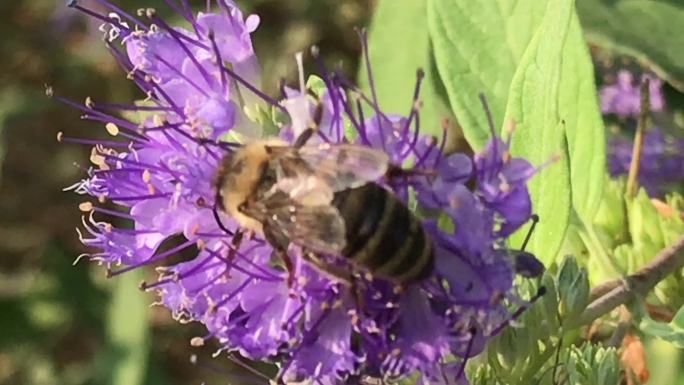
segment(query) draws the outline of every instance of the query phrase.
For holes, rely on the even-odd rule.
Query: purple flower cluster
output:
[[[676,188],[676,184],[684,182],[684,140],[678,139],[659,128],[655,128],[646,132],[641,152],[639,176],[639,184],[645,188],[651,196],[662,196]],[[605,86],[599,91],[603,114],[614,114],[622,118],[636,118],[640,112],[640,85],[635,83],[633,74],[626,70],[619,70],[617,76],[617,81],[614,85]],[[628,174],[631,164],[634,141],[624,136],[616,135],[608,139],[608,170],[611,176],[616,177]],[[649,79],[650,111],[663,111],[665,104],[662,88],[663,81],[650,75],[642,75],[642,81]],[[627,125],[634,125],[634,119],[626,121]]]
[[[662,80],[652,76],[647,75],[643,75],[639,84],[635,84],[634,77],[632,73],[626,70],[620,70],[617,74],[617,81],[613,84],[602,87],[599,92],[601,103],[601,111],[605,114],[614,114],[623,117],[635,117],[639,115],[640,109],[640,85],[645,79],[649,79],[650,107],[651,111],[659,111],[663,109],[665,104],[662,89]]]
[[[674,138],[659,129],[653,129],[645,134],[641,152],[639,176],[639,184],[646,189],[650,196],[662,196],[676,188],[675,184],[684,182],[684,140]],[[609,147],[608,166],[610,174],[615,177],[628,174],[632,158],[633,140],[623,137],[614,137],[609,140]]]
[[[274,362],[279,367],[278,382],[313,381],[318,384],[352,383],[367,378],[397,379],[419,372],[423,383],[463,384],[465,360],[483,350],[486,339],[500,331],[511,319],[510,305],[526,306],[515,294],[513,261],[505,249],[506,238],[531,217],[531,206],[526,182],[537,170],[526,161],[510,157],[508,143],[495,138],[473,160],[465,155],[444,153],[445,140],[420,134],[418,97],[422,76],[419,72],[413,108],[407,116],[384,115],[377,101],[360,93],[343,76],[320,67],[325,89],[317,98],[323,106],[318,140],[336,143],[349,140],[388,152],[393,163],[417,171],[412,175],[378,181],[407,202],[416,202],[431,215],[424,224],[435,245],[435,271],[428,280],[404,287],[360,273],[358,286],[354,289],[315,270],[291,248],[290,253],[295,265],[295,281],[289,286],[286,272],[272,264],[273,247],[258,237],[243,240],[235,251],[232,240],[239,226],[222,213],[216,213],[212,181],[222,157],[240,144],[227,139],[232,131],[258,135],[259,127],[243,112],[259,104],[279,111],[290,118],[280,134],[285,137],[297,136],[316,113],[316,101],[304,89],[288,90],[282,102],[275,101],[258,90],[259,70],[249,37],[260,21],[254,14],[245,18],[231,0],[219,0],[212,11],[195,15],[186,1],[167,3],[188,20],[191,30],[169,26],[150,9],[140,10],[136,18],[105,0],[97,1],[112,12],[101,15],[72,1],[70,5],[104,22],[107,46],[129,76],[148,96],[143,102],[131,105],[105,104],[88,99],[84,105],[56,97],[83,111],[83,118],[103,123],[113,139],[97,140],[60,136],[59,140],[94,146],[87,178],[72,187],[78,193],[96,198],[79,206],[85,213],[81,240],[96,251],[86,256],[106,266],[111,277],[145,266],[157,266],[158,280],[142,284],[143,289],[156,291],[177,320],[202,322],[209,332],[194,343],[215,337],[226,350],[250,359]],[[197,255],[189,261],[164,265],[170,256],[183,252]],[[120,111],[137,111],[142,118],[135,122],[117,117]],[[160,244],[172,238],[183,240],[161,252]],[[364,104],[376,113],[364,117]]]

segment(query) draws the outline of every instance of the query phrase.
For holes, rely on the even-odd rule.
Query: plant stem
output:
[[[616,286],[596,299],[577,317],[568,321],[566,325],[569,329],[579,327],[590,323],[597,318],[639,296],[644,296],[668,275],[684,267],[684,235],[675,242],[661,251],[651,261],[638,271],[618,281]]]
[[[641,97],[640,106],[640,113],[634,140],[634,143],[632,151],[632,157],[626,187],[626,193],[628,197],[635,197],[639,186],[638,183],[638,178],[645,131],[647,126],[650,109],[649,81],[648,79],[644,79],[641,86],[640,93]]]

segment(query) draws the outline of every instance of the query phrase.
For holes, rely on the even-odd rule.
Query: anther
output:
[[[89,108],[93,108],[94,104],[94,103],[91,97],[89,95],[85,100],[84,105]]]
[[[425,74],[424,70],[422,68],[418,68],[416,74],[417,78],[421,80],[424,78]]]
[[[72,8],[78,5],[78,0],[67,0],[66,2],[66,6]]]
[[[54,96],[54,91],[52,87],[47,85],[46,84],[45,91],[45,95],[50,98]]]
[[[117,125],[113,123],[110,122],[105,125],[105,128],[108,133],[113,136],[117,136],[119,133],[119,129]]]
[[[195,337],[191,339],[190,344],[193,347],[200,347],[204,346],[205,341],[204,338],[200,337]],[[196,360],[196,355],[195,358]]]
[[[85,212],[90,212],[93,210],[93,206],[91,202],[81,202],[78,207],[80,211]]]
[[[203,239],[199,239],[196,243],[198,250],[202,250],[206,247],[206,243]]]
[[[517,126],[516,122],[515,121],[511,119],[512,120],[508,120],[505,126],[505,128],[506,132],[510,135],[511,134],[516,130]]]
[[[62,131],[58,132],[56,137],[58,142],[62,142],[63,136],[64,135]]]

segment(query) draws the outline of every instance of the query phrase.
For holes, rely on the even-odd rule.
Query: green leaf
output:
[[[513,137],[511,149],[512,154],[522,157],[538,165],[548,161],[555,156],[558,160],[535,176],[528,184],[535,210],[541,218],[540,229],[532,239],[530,250],[534,253],[546,264],[552,262],[561,245],[569,220],[571,201],[570,178],[570,167],[567,151],[564,124],[561,119],[559,106],[563,47],[566,40],[573,15],[573,0],[551,0],[548,5],[544,20],[526,50],[512,81],[506,113],[506,121],[510,120],[517,123],[518,129]],[[522,242],[525,230],[517,233],[513,245]]]
[[[475,2],[464,0],[428,0],[428,20],[436,63],[452,108],[470,145],[476,149],[482,148],[491,135],[478,96],[481,91],[486,95],[497,127],[504,126],[504,114],[513,77],[527,47],[541,24],[549,4],[549,0],[510,0]],[[585,222],[589,222],[597,211],[601,200],[605,163],[605,149],[604,128],[598,105],[592,62],[576,15],[573,10],[565,43],[558,41],[551,43],[563,48],[558,89],[558,116],[564,120],[569,153],[574,209]],[[538,158],[543,162],[549,160]]]
[[[684,5],[681,1],[625,0],[583,0],[578,2],[577,8],[588,39],[592,43],[647,61],[655,72],[681,91],[684,91],[684,50],[680,49],[684,33]]]
[[[481,149],[491,136],[487,121],[478,97],[478,93],[484,93],[487,97],[496,126],[502,125],[508,92],[515,70],[528,44],[541,21],[546,5],[544,1],[517,1],[511,0],[493,1],[445,0],[428,0],[428,25],[432,41],[436,65],[445,87],[451,107],[463,130],[466,139],[473,149]]]
[[[640,324],[640,329],[644,332],[662,339],[669,342],[680,349],[684,349],[684,307],[681,307],[673,319],[670,323],[662,323],[656,321],[645,315]]]
[[[601,202],[605,178],[606,158],[605,129],[599,106],[592,61],[577,15],[573,12],[562,53],[562,61],[558,103],[559,115],[564,121],[568,146],[573,207],[581,219],[586,223],[590,223],[598,210]]]
[[[370,61],[372,66],[376,91],[381,108],[386,112],[408,115],[412,105],[417,69],[422,68],[425,72],[425,77],[421,88],[420,99],[423,103],[420,113],[420,128],[423,133],[442,137],[442,119],[449,118],[453,120],[444,98],[440,96],[438,87],[441,83],[431,61],[430,44],[427,28],[426,0],[380,0],[377,5],[369,33]],[[359,74],[359,83],[366,92],[370,89],[366,69],[362,62]],[[455,138],[450,132],[450,142]]]
[[[143,278],[143,271],[136,270],[119,276],[114,282],[113,294],[108,315],[107,329],[111,351],[108,364],[111,371],[108,383],[112,385],[142,385],[146,371],[149,346],[148,305],[144,295],[138,288],[138,284]]]

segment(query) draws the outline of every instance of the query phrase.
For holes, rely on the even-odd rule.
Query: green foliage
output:
[[[623,179],[611,179],[606,173],[602,200],[593,222],[597,228],[601,229],[607,238],[606,244],[614,247],[628,240],[628,230],[626,224],[625,192],[626,187]]]
[[[684,209],[684,198],[678,193],[671,194],[665,198],[665,202],[652,200],[642,188],[634,198],[624,196],[624,181],[618,180],[607,181],[604,197],[599,212],[591,229],[596,233],[594,239],[586,235],[582,240],[589,249],[598,251],[591,253],[592,257],[588,262],[591,274],[590,278],[591,282],[598,282],[634,272],[646,264],[661,250],[671,244],[684,233],[684,221],[681,216]],[[660,302],[676,309],[684,304],[684,271],[679,271],[668,277],[656,286],[655,294]],[[600,263],[597,254],[604,253],[614,268]]]
[[[651,376],[647,385],[684,385],[684,377],[681,372],[684,367],[684,351],[665,341],[657,338],[653,338],[645,341],[646,355],[648,359],[648,366]]]
[[[114,286],[113,295],[108,314],[107,327],[110,350],[106,358],[105,369],[107,382],[112,385],[142,385],[145,377],[149,343],[148,308],[149,299],[136,288],[144,276],[142,270],[136,270],[120,276],[113,282]]]
[[[505,127],[504,114],[520,125],[514,136],[514,154],[524,156],[539,166],[559,154],[562,158],[532,180],[534,209],[542,218],[541,235],[535,235],[532,248],[547,264],[555,258],[566,225],[570,196],[575,210],[583,221],[590,221],[599,206],[602,191],[605,157],[604,127],[599,113],[591,59],[576,15],[570,2],[528,1],[472,2],[461,0],[428,0],[428,21],[436,62],[451,105],[469,143],[475,149],[481,148],[490,135],[478,96],[481,91],[487,96],[496,126]],[[544,217],[554,219],[544,223]]]
[[[681,91],[684,91],[684,51],[678,48],[681,44],[681,38],[684,34],[684,2],[673,0],[584,0],[578,2],[577,7],[588,40],[597,45],[636,57],[647,62],[659,75]]]
[[[647,316],[643,317],[639,326],[642,331],[646,333],[662,339],[681,349],[684,349],[684,307],[681,307],[670,323],[664,324],[666,323],[656,322]]]
[[[427,134],[442,136],[442,119],[451,118],[451,114],[440,92],[441,80],[431,61],[431,51],[426,14],[426,0],[380,0],[376,7],[369,33],[370,61],[372,65],[375,84],[380,106],[385,111],[405,115],[411,111],[417,69],[422,68],[425,74],[420,96],[422,107],[420,111],[421,131]],[[359,68],[359,81],[362,89],[368,92],[369,86],[366,68],[362,63]]]
[[[620,371],[616,350],[586,343],[581,347],[577,346],[577,331],[562,329],[563,322],[584,310],[588,302],[589,285],[586,270],[580,267],[573,256],[565,258],[559,269],[547,270],[538,283],[527,282],[523,286],[528,296],[535,292],[540,284],[546,289],[546,294],[541,298],[521,316],[519,324],[505,329],[488,344],[486,359],[486,364],[476,363],[468,367],[471,383],[483,385],[514,384],[554,384],[553,375],[557,379],[567,378],[571,384],[592,385],[617,384]],[[558,366],[554,369],[557,353],[559,358]]]
[[[589,303],[589,291],[590,293],[588,274],[586,269],[580,267],[574,257],[566,257],[563,262],[560,268],[557,280],[557,284],[560,303],[559,312],[562,318],[567,319],[577,316],[586,308]]]
[[[553,165],[542,171],[527,184],[534,203],[534,210],[542,219],[540,230],[532,240],[530,250],[547,264],[553,261],[562,242],[568,222],[571,202],[569,159],[564,149],[565,135],[565,128],[559,113],[559,93],[563,45],[558,43],[565,42],[573,12],[573,1],[557,0],[549,3],[544,19],[525,52],[516,71],[511,84],[505,119],[516,122],[518,128],[512,143],[511,152],[528,160],[535,164],[540,164],[556,156],[560,158]],[[517,237],[521,240],[525,232],[520,230]]]
[[[583,222],[591,222],[600,204],[603,190],[606,157],[605,130],[603,121],[599,110],[593,65],[587,45],[584,39],[577,15],[573,12],[562,53],[561,74],[558,101],[559,116],[563,119],[568,146],[573,208]]]
[[[478,95],[482,92],[486,95],[497,127],[502,127],[507,97],[515,70],[522,57],[525,50],[541,22],[547,4],[543,1],[511,1],[513,0],[476,2],[465,0],[428,0],[428,25],[433,46],[435,61],[446,90],[451,107],[462,128],[467,142],[476,150],[483,147],[491,135]]]
[[[618,354],[616,348],[607,348],[586,343],[582,347],[572,346],[569,349],[567,359],[563,371],[567,376],[567,382],[570,384],[585,385],[617,385],[620,381],[620,375],[621,369]]]

